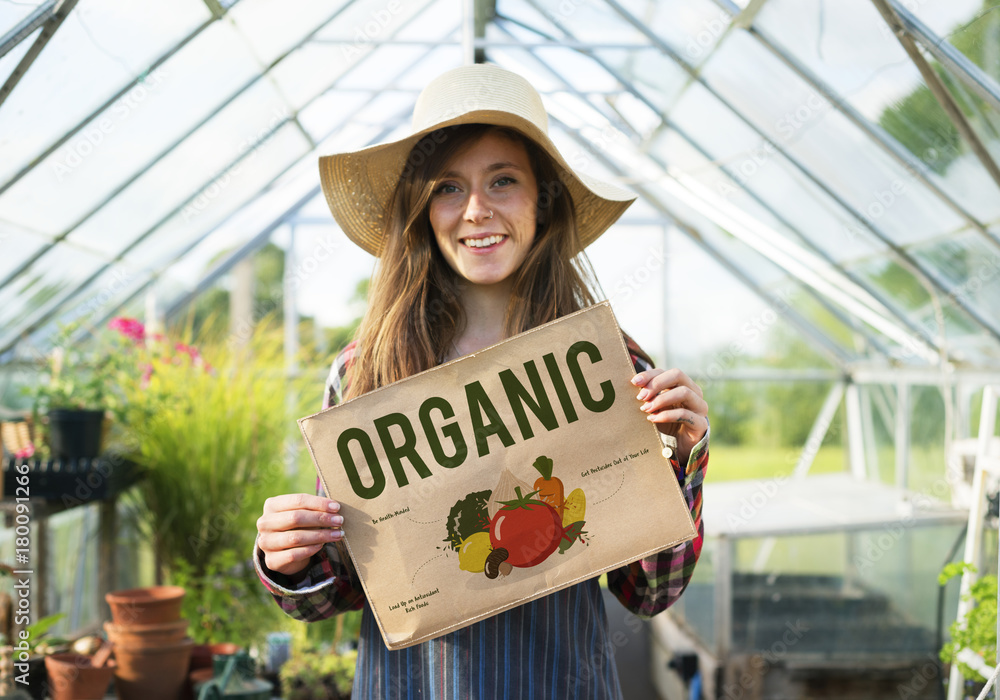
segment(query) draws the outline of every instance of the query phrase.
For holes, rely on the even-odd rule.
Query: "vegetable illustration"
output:
[[[586,507],[586,498],[582,489],[576,488],[565,498],[562,514],[562,525],[567,526],[573,523],[584,520]]]
[[[552,477],[553,465],[553,460],[545,456],[540,456],[534,461],[533,466],[541,475],[535,482],[534,487],[540,500],[552,506],[562,519],[564,503],[563,499],[564,491],[563,483],[560,479]]]
[[[475,533],[466,538],[459,548],[459,565],[461,569],[474,573],[479,573],[485,570],[488,558],[493,550],[491,544],[489,534],[485,531]]]
[[[478,532],[486,532],[490,526],[490,521],[487,511],[487,502],[492,492],[488,490],[472,493],[461,499],[452,507],[447,520],[447,537],[444,541],[450,544],[453,549],[458,550],[466,538]]]
[[[499,575],[501,566],[506,565],[509,571],[510,565],[506,560],[508,556],[508,550],[501,548],[492,550],[486,560],[484,567],[485,573],[488,578],[493,579]]]
[[[557,549],[563,537],[564,531],[559,514],[553,506],[535,498],[536,491],[523,496],[520,487],[516,487],[517,498],[506,502],[490,523],[489,531],[491,543],[495,552],[501,549],[507,550],[508,555],[506,560],[511,566],[524,568],[538,565]]]
[[[492,520],[503,506],[503,502],[516,498],[515,488],[519,487],[526,493],[531,490],[529,484],[515,477],[507,467],[504,467],[488,501],[487,507],[489,519]]]

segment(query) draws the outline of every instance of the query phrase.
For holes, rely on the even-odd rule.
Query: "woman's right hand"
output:
[[[339,514],[340,504],[325,497],[300,493],[271,497],[265,501],[262,515],[257,521],[258,535],[257,542],[264,555],[264,562],[268,569],[289,576],[300,572],[308,566],[311,557],[327,543],[342,539],[343,517]]]

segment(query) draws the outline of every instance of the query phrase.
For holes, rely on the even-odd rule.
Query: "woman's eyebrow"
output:
[[[491,173],[499,170],[508,169],[524,170],[525,169],[513,162],[502,161],[491,164],[484,169],[484,172]],[[461,177],[461,173],[453,170],[442,173],[440,179],[456,177]]]

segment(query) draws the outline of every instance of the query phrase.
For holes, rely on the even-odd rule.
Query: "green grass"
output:
[[[781,475],[791,475],[801,453],[801,447],[760,447],[712,445],[710,455],[707,477],[710,481],[723,481],[768,478]],[[838,472],[847,469],[845,450],[838,446],[823,446],[817,453],[809,473],[813,474]]]

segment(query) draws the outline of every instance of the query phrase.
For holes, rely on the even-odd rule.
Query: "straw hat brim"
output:
[[[319,159],[321,185],[328,204],[335,219],[349,239],[377,258],[383,249],[388,205],[412,149],[422,137],[437,129],[462,124],[484,123],[515,129],[539,145],[553,160],[573,200],[581,243],[584,248],[606,231],[636,199],[636,195],[620,187],[578,173],[570,167],[548,136],[531,121],[510,112],[495,110],[475,110],[431,125],[401,139],[372,146],[356,151],[324,156]]]

